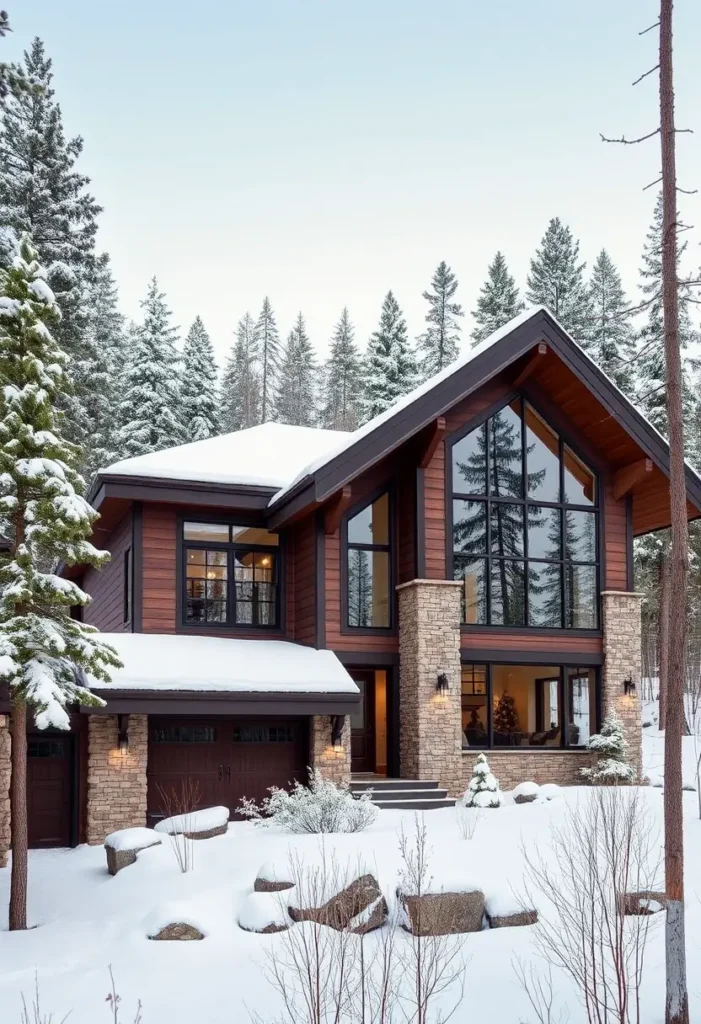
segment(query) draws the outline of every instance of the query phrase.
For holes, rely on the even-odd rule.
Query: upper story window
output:
[[[210,625],[275,628],[279,625],[279,536],[262,528],[228,524],[186,521],[183,526],[184,570],[184,622],[189,625]]]
[[[385,492],[346,521],[347,593],[347,626],[358,628],[389,628],[391,624],[391,538],[389,494]]]
[[[453,578],[463,581],[462,602],[464,623],[478,625],[594,629],[599,625],[598,489],[596,476],[527,402],[518,397],[451,446]]]

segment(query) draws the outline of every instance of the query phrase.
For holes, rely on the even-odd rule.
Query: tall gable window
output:
[[[220,523],[188,522],[183,523],[184,594],[183,617],[185,625],[201,625],[274,628],[279,625],[279,536],[262,528]]]
[[[345,527],[346,540],[347,626],[353,628],[389,628],[391,624],[391,552],[390,507],[389,494],[386,492],[347,519]]]
[[[527,402],[518,397],[452,445],[452,527],[453,577],[462,582],[463,623],[478,625],[586,629],[598,628],[598,493],[596,476]]]

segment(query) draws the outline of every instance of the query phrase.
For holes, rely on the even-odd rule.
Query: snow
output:
[[[643,705],[642,714],[642,722],[649,721],[654,724],[642,729],[643,777],[647,777],[651,786],[658,788],[663,786],[665,732],[657,729],[657,702],[650,702]],[[685,789],[696,790],[696,767],[695,738],[693,734],[682,738],[682,781]]]
[[[548,801],[557,799],[563,795],[562,787],[553,783],[548,783],[539,787],[539,799]]]
[[[238,913],[238,924],[244,930],[254,932],[260,932],[269,925],[289,927],[291,922],[287,909],[289,896],[294,892],[290,889],[280,892],[252,892],[244,900]]]
[[[521,796],[527,797],[536,796],[540,793],[540,787],[537,783],[530,781],[525,781],[515,787],[512,791],[512,797]]]
[[[230,814],[229,808],[222,806],[216,806],[162,819],[155,824],[155,831],[172,835],[186,832],[190,834],[203,833],[223,826],[228,823]]]
[[[129,633],[101,633],[100,638],[115,649],[124,667],[112,670],[111,683],[92,679],[92,686],[102,690],[160,689],[171,691],[281,692],[306,693],[358,693],[358,688],[332,651],[320,650],[281,640],[246,640],[233,638]]]
[[[116,851],[131,851],[143,849],[160,844],[163,840],[152,829],[141,827],[133,827],[119,830],[108,835],[105,839],[104,845]]]
[[[164,928],[172,924],[185,924],[198,929],[204,936],[208,936],[211,926],[208,915],[202,911],[195,901],[169,901],[157,906],[147,915],[143,922],[144,935],[148,937],[154,936]]]
[[[278,488],[285,487],[310,461],[321,457],[345,438],[354,436],[348,433],[268,422],[254,427],[123,460],[101,469],[99,473],[129,477],[151,477],[161,479]]]
[[[529,902],[524,897],[525,893],[520,895],[512,889],[506,879],[502,885],[496,886],[485,893],[485,910],[490,917],[507,917],[524,912],[524,904]]]

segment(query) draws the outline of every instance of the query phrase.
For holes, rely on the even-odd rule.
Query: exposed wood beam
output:
[[[431,426],[429,435],[422,452],[420,456],[419,468],[423,469],[427,468],[439,444],[444,438],[446,430],[446,420],[444,416],[438,416]]]
[[[345,485],[332,499],[326,511],[324,524],[324,528],[326,535],[333,535],[339,528],[342,518],[351,501],[351,485]]]
[[[539,342],[534,348],[531,355],[513,383],[513,387],[517,388],[530,376],[537,365],[547,353],[547,344],[544,342]]]
[[[616,500],[620,499],[630,492],[633,487],[647,476],[653,472],[653,463],[651,459],[647,458],[643,459],[624,467],[615,473],[613,480],[613,495]]]

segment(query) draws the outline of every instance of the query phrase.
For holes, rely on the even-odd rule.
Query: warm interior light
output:
[[[448,692],[450,688],[449,681],[448,677],[446,673],[439,673],[437,677],[436,689],[439,694],[444,695]]]

